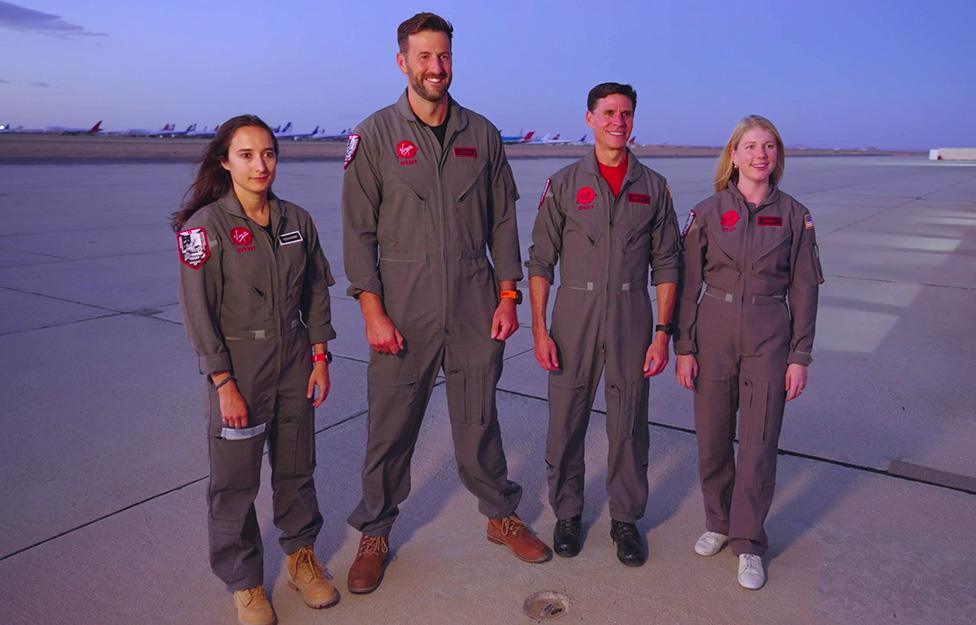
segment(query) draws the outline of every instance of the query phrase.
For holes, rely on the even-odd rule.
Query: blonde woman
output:
[[[773,497],[779,436],[785,402],[798,398],[805,390],[813,343],[819,286],[823,280],[812,215],[804,206],[778,188],[786,165],[781,135],[768,119],[753,114],[739,121],[720,157],[715,179],[715,194],[694,207],[683,230],[683,274],[675,345],[677,382],[694,393],[694,412],[699,454],[700,478],[706,517],[705,532],[695,544],[696,554],[714,556],[728,543],[739,560],[737,580],[744,588],[755,590],[765,585],[765,574],[761,557],[769,545],[763,526]],[[732,452],[738,422],[739,456]]]

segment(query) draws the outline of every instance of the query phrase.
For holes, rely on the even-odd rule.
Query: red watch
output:
[[[502,290],[499,295],[500,299],[511,299],[515,300],[516,305],[522,304],[522,295],[521,291],[517,290]]]
[[[312,358],[312,363],[324,362],[328,364],[332,362],[333,358],[331,352],[327,351],[323,353],[313,353]]]

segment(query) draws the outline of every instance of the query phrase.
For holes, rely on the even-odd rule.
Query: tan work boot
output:
[[[515,513],[506,517],[495,519],[488,519],[487,538],[491,542],[508,547],[518,559],[531,563],[540,563],[548,561],[552,557],[552,553],[548,546],[536,537],[532,531]]]
[[[385,564],[388,557],[389,545],[387,537],[383,536],[374,536],[362,534],[356,558],[348,573],[348,589],[355,594],[366,594],[375,590],[382,582]]]
[[[234,592],[234,599],[237,610],[239,625],[274,625],[278,622],[273,608],[266,594],[263,586],[258,586],[251,588]]]
[[[294,553],[287,556],[288,583],[292,588],[301,592],[304,601],[309,607],[317,609],[329,607],[339,601],[339,593],[333,585],[325,576],[324,569],[317,559],[311,546],[304,546]]]

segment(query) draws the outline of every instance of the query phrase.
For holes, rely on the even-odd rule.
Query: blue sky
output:
[[[639,95],[634,135],[643,143],[723,144],[738,117],[754,112],[768,116],[778,125],[787,144],[832,147],[922,148],[976,144],[976,2],[959,0],[907,1],[732,2],[704,1],[537,2],[289,1],[284,2],[171,0],[163,3],[120,1],[20,0],[0,3],[0,121],[32,127],[51,125],[86,126],[101,118],[108,129],[159,127],[166,123],[211,125],[238,113],[253,111],[273,125],[291,120],[299,131],[318,125],[337,132],[397,98],[405,83],[394,62],[396,24],[419,10],[433,10],[455,24],[453,96],[488,117],[507,134],[530,129],[576,138],[584,133],[585,92],[599,81],[614,80],[633,83]]]

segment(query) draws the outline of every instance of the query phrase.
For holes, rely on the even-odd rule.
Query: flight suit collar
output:
[[[458,132],[466,128],[468,124],[468,117],[464,108],[448,94],[450,111],[446,136],[450,137],[453,132]],[[410,105],[406,88],[395,105],[395,109],[401,117],[408,121],[415,122],[420,122]]]
[[[232,189],[218,201],[218,205],[228,214],[250,221],[246,214],[233,189]],[[272,231],[277,234],[284,219],[284,207],[280,200],[273,193],[269,191],[269,214]]]
[[[779,189],[775,184],[771,184],[768,192],[766,196],[754,209],[750,209],[750,212],[757,212],[766,206],[772,205],[779,199],[780,193]],[[727,184],[727,188],[732,196],[748,207],[749,203],[737,187],[734,181],[730,180]]]
[[[637,157],[627,148],[627,154],[628,164],[627,173],[621,187],[621,196],[626,188],[633,182],[639,179],[643,174],[643,169]],[[581,162],[583,170],[595,176],[600,177],[599,164],[595,154],[595,148],[584,156]]]

